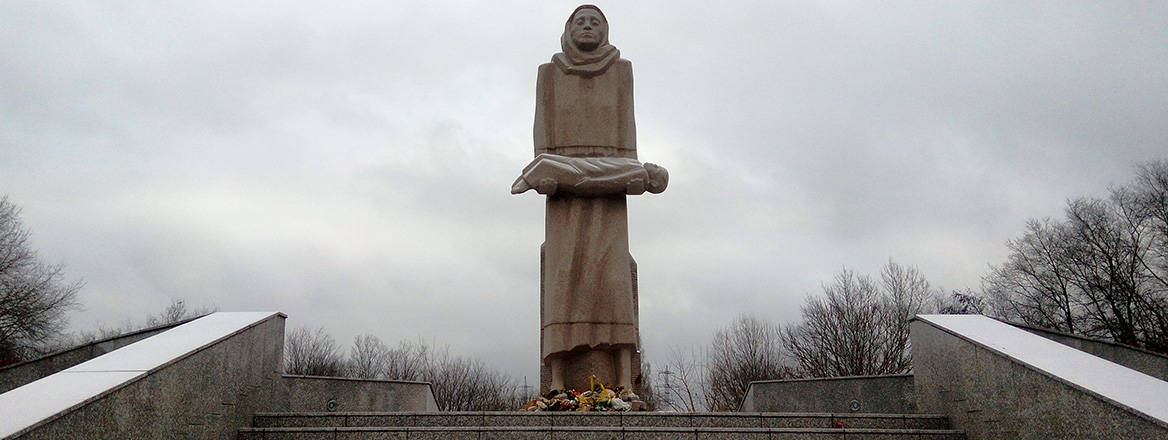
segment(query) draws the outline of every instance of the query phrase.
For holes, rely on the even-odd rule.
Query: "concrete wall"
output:
[[[192,320],[189,319],[170,324],[148,328],[125,334],[84,344],[65,350],[53,353],[28,361],[0,368],[0,394],[63,370],[164,331]]]
[[[213,439],[235,438],[237,429],[249,425],[254,412],[271,411],[281,388],[283,336],[285,315],[278,313],[224,313],[220,312],[188,323],[151,338],[0,395],[0,414],[29,418],[28,412],[58,411],[50,417],[35,416],[36,422],[8,436],[0,426],[0,437],[6,439],[158,439],[162,438]],[[163,357],[169,360],[159,363],[155,359]]]
[[[1014,326],[1043,337],[1108,360],[1162,380],[1168,381],[1168,356],[1161,355],[1153,352],[1130,346],[1094,338],[1090,338],[1013,323],[1008,323]]]
[[[955,428],[965,430],[969,440],[996,439],[1141,439],[1168,438],[1168,423],[1133,409],[1130,399],[1126,404],[1105,396],[1132,395],[1144,410],[1159,411],[1154,403],[1163,384],[1152,378],[1095,358],[1096,362],[1087,362],[1091,356],[1067,347],[1050,348],[1040,343],[1043,339],[985,317],[979,317],[1010,329],[989,328],[984,331],[958,332],[918,318],[911,323],[916,400],[919,411],[948,415]],[[1045,348],[1034,363],[1022,360],[1004,346]],[[1083,366],[1077,382],[1050,371],[1061,362],[1062,372]],[[997,339],[992,343],[979,342],[980,333],[996,335]],[[1138,388],[1142,385],[1151,391],[1141,393]],[[1103,389],[1108,387],[1119,389],[1119,393]],[[1149,395],[1154,404],[1147,405]],[[1168,406],[1168,393],[1163,400]]]
[[[916,412],[912,375],[890,375],[886,376],[871,376],[759,381],[751,383],[739,410],[745,412],[816,412],[839,413],[883,413],[906,414]]]
[[[426,382],[343,378],[310,376],[285,375],[277,410],[297,412],[356,411],[406,411],[417,412],[438,410],[431,386]]]

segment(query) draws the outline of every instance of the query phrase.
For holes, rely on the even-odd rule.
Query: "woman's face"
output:
[[[583,51],[591,51],[597,48],[604,39],[604,35],[607,31],[607,26],[600,14],[596,11],[592,9],[583,9],[575,14],[572,18],[569,28],[569,34],[574,45],[579,49]]]

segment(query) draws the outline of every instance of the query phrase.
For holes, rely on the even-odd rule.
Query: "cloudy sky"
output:
[[[536,68],[559,50],[559,34],[575,2],[112,2],[0,1],[0,192],[19,205],[40,255],[86,283],[71,321],[76,330],[115,325],[161,311],[173,298],[227,310],[280,310],[292,325],[324,326],[345,346],[359,333],[372,333],[389,342],[421,337],[535,381],[538,358],[538,249],[543,237],[542,196],[509,194],[509,185],[530,159]],[[630,248],[639,263],[643,344],[650,361],[674,348],[706,343],[712,330],[747,312],[778,323],[794,320],[802,300],[843,267],[874,273],[888,258],[918,267],[940,289],[976,288],[988,265],[1005,259],[1004,241],[1019,234],[1028,218],[1058,215],[1068,197],[1105,194],[1107,186],[1128,180],[1135,164],[1168,155],[1168,6],[1162,1],[927,2],[616,2],[600,5],[610,20],[612,41],[634,65],[639,157],[670,169],[669,191],[630,199]]]

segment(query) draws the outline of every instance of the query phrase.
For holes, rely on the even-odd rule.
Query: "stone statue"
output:
[[[535,158],[511,187],[515,195],[533,189],[546,196],[545,241],[541,249],[541,391],[588,388],[588,377],[593,374],[604,383],[633,388],[639,381],[640,367],[636,275],[636,264],[629,253],[626,196],[665,191],[669,173],[658,165],[637,162],[631,64],[608,42],[608,20],[596,5],[582,5],[570,15],[561,38],[562,52],[554,55],[551,62],[539,66],[534,131]]]

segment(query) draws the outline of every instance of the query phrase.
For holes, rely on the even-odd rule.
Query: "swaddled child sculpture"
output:
[[[636,389],[639,382],[640,368],[636,265],[629,252],[626,195],[664,192],[669,176],[663,167],[637,162],[631,65],[608,40],[608,22],[597,6],[582,5],[570,15],[561,38],[561,52],[539,67],[534,132],[535,159],[511,187],[516,194],[532,189],[547,196],[546,207],[545,240],[541,252],[541,394],[553,390],[587,390],[591,374],[604,383]]]

